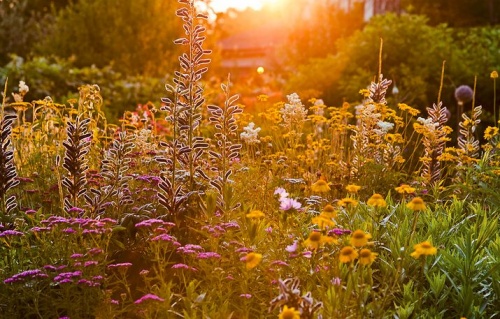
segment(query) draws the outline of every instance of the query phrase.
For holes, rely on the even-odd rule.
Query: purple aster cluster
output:
[[[4,283],[7,284],[11,283],[22,282],[26,280],[26,279],[41,278],[46,278],[49,276],[41,270],[39,269],[34,269],[32,270],[27,270],[20,273],[14,275],[4,280]]]
[[[17,237],[24,236],[24,233],[19,231],[13,230],[6,230],[2,232],[0,232],[0,238],[3,237]]]
[[[134,302],[134,304],[140,304],[148,300],[163,302],[164,300],[164,299],[156,295],[152,294],[147,294],[145,295]]]

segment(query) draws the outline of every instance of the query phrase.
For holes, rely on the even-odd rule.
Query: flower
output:
[[[362,187],[354,184],[350,184],[348,185],[347,185],[345,189],[346,189],[348,193],[353,193],[353,194],[358,192],[361,188]]]
[[[455,91],[455,97],[459,104],[467,103],[468,102],[472,100],[474,93],[472,89],[467,85],[460,85]]]
[[[353,247],[349,246],[346,246],[341,249],[339,259],[341,263],[348,263],[352,262],[356,259],[358,258],[358,253]]]
[[[247,126],[242,129],[246,132],[242,132],[239,137],[249,145],[256,144],[260,143],[260,140],[258,138],[258,133],[260,132],[261,128],[255,128],[254,130],[255,124],[251,121]]]
[[[147,300],[151,300],[163,302],[164,300],[164,299],[159,297],[159,296],[152,294],[147,294],[145,295],[134,302],[134,304],[139,304]]]
[[[285,249],[287,252],[292,253],[296,251],[298,247],[298,242],[297,240],[292,244],[287,246]]]
[[[427,209],[425,203],[421,197],[415,197],[406,205],[408,208],[414,211],[419,211]]]
[[[425,241],[418,244],[414,245],[414,252],[410,254],[410,255],[416,259],[417,259],[422,255],[426,256],[431,255],[435,255],[437,252],[437,248],[435,248],[429,241]]]
[[[372,237],[369,233],[365,233],[365,232],[359,229],[355,231],[351,234],[350,242],[352,246],[359,247],[363,246],[367,244],[369,239],[373,238]]]
[[[29,88],[24,81],[20,81],[19,84],[19,94],[20,92],[23,96],[24,95],[29,92]]]
[[[257,253],[253,252],[251,252],[246,255],[246,256],[241,259],[246,262],[246,268],[248,269],[252,269],[256,267],[262,260],[262,254]]]
[[[342,207],[352,206],[353,207],[357,206],[358,202],[355,199],[347,197],[348,198],[344,198],[338,201],[338,205]]]
[[[300,319],[300,311],[296,310],[295,309],[294,307],[288,308],[288,306],[286,304],[283,308],[283,309],[279,315],[279,319]]]
[[[326,205],[325,205],[320,215],[326,218],[335,218],[337,215],[337,211],[332,205],[328,204]]]
[[[295,93],[286,96],[289,102],[290,103],[285,103],[283,108],[279,111],[282,116],[284,124],[291,127],[293,123],[300,124],[306,120],[307,111],[301,101],[299,96]]]
[[[403,184],[398,187],[395,188],[396,191],[401,194],[410,194],[414,193],[416,189],[415,188],[410,186],[406,184]]]
[[[489,140],[496,136],[499,132],[499,128],[497,127],[493,127],[489,126],[485,129],[484,134],[484,138],[487,140]]]
[[[495,70],[496,71],[492,71],[490,75],[490,78],[494,79],[498,78],[498,72]]]
[[[312,231],[309,235],[308,239],[304,241],[304,246],[311,250],[316,250],[320,248],[323,244],[337,243],[337,240],[334,238],[329,236],[325,236],[320,233],[320,232],[316,231]]]
[[[329,217],[322,214],[320,214],[320,215],[313,218],[312,219],[312,223],[317,225],[322,229],[331,228],[335,226],[335,222],[330,219]]]
[[[294,199],[288,198],[281,198],[280,201],[280,210],[286,211],[292,209],[300,209],[302,204]]]
[[[367,202],[368,205],[376,207],[386,207],[387,205],[385,199],[380,194],[376,193],[374,194],[373,194]]]
[[[274,191],[274,195],[279,195],[281,200],[282,197],[283,198],[288,198],[289,194],[284,188],[280,187],[279,187]]]
[[[323,179],[320,179],[311,185],[311,189],[313,192],[320,193],[324,193],[330,191],[330,188],[327,182]]]
[[[258,210],[253,210],[246,214],[247,219],[248,218],[254,219],[263,218],[265,215],[262,211]]]
[[[375,257],[379,254],[372,252],[371,250],[364,248],[366,249],[361,249],[361,251],[359,253],[359,263],[363,265],[369,265],[377,258]]]

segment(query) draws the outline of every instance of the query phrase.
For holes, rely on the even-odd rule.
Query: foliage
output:
[[[109,124],[102,110],[105,84],[80,86],[78,98],[65,105],[47,99],[25,102],[31,88],[21,81],[8,102],[5,89],[1,117],[2,212],[0,223],[0,312],[10,318],[288,318],[494,318],[500,316],[500,275],[499,196],[493,190],[499,186],[499,126],[487,128],[486,144],[480,145],[472,136],[482,117],[479,105],[461,124],[463,138],[458,148],[448,148],[450,130],[446,128],[446,110],[440,101],[424,115],[409,105],[386,98],[392,83],[381,74],[364,90],[361,105],[327,106],[321,99],[304,102],[297,93],[288,94],[286,101],[275,103],[260,95],[252,112],[243,112],[229,82],[222,84],[222,102],[218,105],[208,103],[203,78],[210,62],[205,44],[204,15],[199,15],[190,0],[180,0],[177,16],[183,20],[185,35],[174,42],[185,47],[161,109],[145,108],[142,115],[126,113],[119,126]]]

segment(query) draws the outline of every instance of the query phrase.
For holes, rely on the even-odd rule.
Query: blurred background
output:
[[[211,0],[199,1],[200,10],[208,13],[206,49],[212,49],[210,70],[205,79],[208,98],[216,102],[218,86],[231,74],[232,91],[241,95],[241,102],[250,108],[260,94],[267,94],[272,101],[283,100],[285,95],[296,92],[305,100],[319,97],[329,106],[339,106],[344,101],[355,102],[360,100],[359,90],[366,87],[377,75],[380,42],[383,38],[382,74],[393,81],[389,94],[390,102],[403,102],[423,110],[437,101],[442,64],[446,59],[446,66],[442,99],[453,115],[457,103],[454,97],[454,90],[461,85],[473,86],[477,76],[476,104],[484,107],[483,122],[488,122],[493,112],[493,82],[490,75],[493,70],[500,70],[500,4],[498,0]],[[181,20],[174,15],[179,3],[173,0],[0,0],[0,80],[2,84],[9,78],[8,92],[15,91],[20,80],[26,81],[30,88],[26,101],[52,96],[56,102],[62,103],[78,94],[78,87],[84,84],[99,84],[107,115],[116,120],[127,110],[134,110],[138,105],[150,102],[159,104],[161,97],[166,95],[164,85],[172,81],[172,74],[178,67],[177,58],[182,47],[173,44],[173,40],[182,35]]]

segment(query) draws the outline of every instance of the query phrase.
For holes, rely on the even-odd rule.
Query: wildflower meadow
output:
[[[91,83],[80,86],[76,100],[54,96],[27,102],[25,94],[34,89],[28,79],[10,79],[4,85],[0,121],[0,318],[108,319],[113,318],[278,318],[282,319],[317,318],[500,318],[500,140],[496,96],[482,98],[494,101],[494,114],[485,127],[482,107],[476,104],[478,88],[464,86],[451,93],[442,90],[447,64],[443,61],[435,101],[424,110],[387,98],[393,81],[385,75],[381,57],[374,79],[357,89],[359,100],[329,107],[319,97],[306,99],[290,90],[278,101],[260,93],[250,108],[243,103],[230,76],[216,85],[204,79],[212,61],[205,24],[208,15],[198,12],[192,0],[179,0],[175,18],[181,20],[184,34],[173,42],[183,51],[178,58],[179,66],[159,99],[122,114],[118,120],[107,117],[101,86]],[[451,113],[442,100],[443,94],[454,94],[461,114],[456,126],[449,123]],[[496,95],[498,72],[493,69],[488,80]],[[378,55],[387,54],[380,39]],[[19,83],[11,93],[6,86]]]

